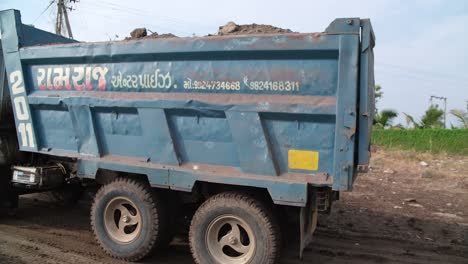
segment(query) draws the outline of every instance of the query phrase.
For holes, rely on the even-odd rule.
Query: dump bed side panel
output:
[[[360,24],[359,18],[335,22],[335,28],[347,32],[337,32],[331,28],[328,33],[176,39],[41,46],[12,48],[9,60],[10,89],[16,91],[15,72],[20,72],[24,82],[24,90],[17,94],[24,97],[26,104],[16,117],[21,149],[53,155],[78,158],[78,174],[92,178],[100,168],[146,174],[154,186],[190,191],[197,181],[205,181],[267,188],[276,203],[304,205],[307,200],[307,185],[329,186],[336,190],[347,190],[351,188],[356,160],[355,153],[358,107]],[[10,22],[9,14],[0,16],[2,23]],[[31,129],[19,127],[26,121],[31,124]],[[7,29],[2,36],[16,35]],[[29,120],[22,120],[23,116],[27,111]]]

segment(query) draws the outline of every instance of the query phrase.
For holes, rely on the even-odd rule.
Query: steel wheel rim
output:
[[[142,221],[140,212],[138,208],[130,199],[123,197],[116,197],[107,203],[106,207],[104,211],[104,225],[107,233],[111,239],[118,243],[122,244],[126,244],[130,243],[136,239],[141,232],[141,223]]]
[[[205,238],[209,253],[218,263],[229,264],[239,264],[250,263],[254,256],[256,246],[255,237],[252,229],[242,218],[232,215],[222,215],[213,220],[209,225],[206,232]]]

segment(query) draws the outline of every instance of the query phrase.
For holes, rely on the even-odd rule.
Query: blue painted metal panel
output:
[[[357,108],[357,88],[358,84],[357,80],[358,68],[358,55],[355,49],[359,41],[359,36],[355,35],[342,35],[340,40],[339,75],[337,98],[337,107],[336,120],[334,165],[333,174],[334,178],[333,189],[342,190],[350,189],[352,185],[352,181],[355,172],[354,167],[355,162],[354,158],[355,140]]]
[[[299,169],[292,169],[288,168],[288,149],[297,149],[313,151],[319,151],[320,157],[317,172],[324,173],[328,173],[333,170],[332,162],[328,162],[334,159],[335,115],[329,115],[281,114],[262,113],[261,117],[266,135],[270,142],[270,145],[277,168],[282,173],[292,172],[303,173],[310,173],[310,171]],[[302,140],[305,138],[310,138],[310,140]]]
[[[337,82],[337,56],[324,59],[305,60],[299,63],[294,59],[290,59],[289,55],[280,55],[285,58],[274,59],[274,54],[271,54],[271,60],[259,59],[249,55],[244,58],[235,57],[221,60],[207,61],[207,59],[215,59],[204,53],[205,58],[193,61],[183,57],[176,61],[145,62],[142,57],[138,62],[131,62],[88,64],[67,64],[72,58],[64,58],[60,60],[65,64],[42,64],[29,66],[31,89],[39,90],[74,91],[103,91],[126,92],[187,93],[219,93],[242,94],[246,91],[250,94],[303,95],[330,96],[335,94]],[[261,85],[266,81],[283,81],[281,86],[274,86],[269,83],[265,86]],[[240,57],[242,52],[238,51]]]
[[[99,143],[99,151],[101,155],[106,155],[110,154],[119,155],[128,155],[145,158],[149,155],[145,151],[146,147],[145,142],[141,140],[143,133],[143,131],[137,109],[131,108],[93,108],[93,120],[96,125],[97,142]],[[119,144],[115,144],[115,142],[119,142]],[[129,124],[133,124],[130,127]]]
[[[364,166],[368,165],[370,157],[370,146],[371,132],[375,110],[374,101],[375,103],[374,92],[375,83],[374,76],[374,68],[373,70],[374,60],[373,48],[375,45],[375,39],[373,30],[369,20],[365,19],[361,20],[362,30],[362,37],[360,65],[360,80],[359,97],[359,124],[358,131],[359,141],[358,164]]]
[[[259,114],[257,113],[227,111],[227,116],[234,141],[236,145],[241,169],[247,173],[273,175],[278,175],[277,166],[271,151],[270,143],[267,139]]]
[[[159,187],[190,191],[198,181],[258,187],[267,189],[276,203],[303,206],[307,203],[307,186],[327,186],[337,190],[351,190],[357,164],[368,164],[367,148],[370,136],[371,112],[373,108],[373,35],[369,21],[356,18],[335,20],[324,33],[183,38],[96,43],[77,43],[21,24],[18,11],[0,11],[0,21],[4,60],[10,79],[10,90],[16,92],[13,100],[24,100],[15,105],[17,130],[22,150],[78,158],[78,175],[93,178],[100,169],[146,174],[151,184]],[[23,88],[19,93],[15,82],[19,72],[23,78]],[[24,122],[30,123],[30,131],[25,128]]]
[[[170,129],[176,143],[176,148],[179,155],[179,159],[181,163],[187,162],[204,163],[219,165],[224,165],[238,167],[239,165],[238,158],[236,154],[236,150],[225,114],[224,112],[218,111],[202,111],[183,109],[185,110],[167,110]]]
[[[140,120],[146,120],[151,122],[140,122],[142,126],[143,140],[139,141],[148,146],[150,151],[147,155],[152,162],[174,165],[180,165],[179,157],[177,155],[176,150],[170,129],[169,128],[167,119],[164,109],[139,108],[138,111]],[[142,146],[142,150],[146,148]]]
[[[78,139],[75,133],[73,123],[67,108],[59,106],[44,106],[38,105],[31,108],[33,117],[35,121],[35,129],[38,140],[37,145],[41,148],[40,146],[52,146],[56,149],[65,150],[76,152],[78,151]]]
[[[72,122],[77,140],[78,146],[78,151],[80,155],[97,157],[100,156],[100,151],[99,149],[95,131],[94,124],[90,107],[86,105],[77,106],[73,105],[68,106],[71,122]],[[54,146],[41,146],[42,148],[49,149],[54,149]],[[51,113],[50,118],[56,113]]]

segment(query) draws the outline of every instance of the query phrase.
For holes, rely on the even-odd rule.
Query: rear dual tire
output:
[[[228,192],[215,195],[202,204],[193,217],[191,224],[189,237],[191,250],[196,263],[203,264],[272,264],[277,262],[279,256],[280,246],[280,235],[279,226],[276,220],[268,206],[251,196],[245,194],[234,192]]]
[[[217,194],[210,198],[198,208],[192,220],[189,235],[191,252],[196,263],[211,264],[272,264],[277,262],[280,249],[280,235],[279,226],[268,205],[253,197],[242,193],[232,192]],[[157,248],[168,244],[172,234],[169,221],[170,217],[161,196],[155,192],[145,183],[129,179],[118,179],[100,188],[97,193],[91,211],[91,223],[96,239],[104,251],[112,257],[128,261],[138,261],[150,255]]]

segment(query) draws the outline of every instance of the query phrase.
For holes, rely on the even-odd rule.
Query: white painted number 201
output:
[[[14,102],[13,106],[18,126],[17,130],[20,135],[22,147],[27,147],[31,148],[35,147],[32,125],[30,119],[30,115],[26,100],[25,88],[23,83],[23,79],[21,71],[15,71],[10,74],[10,78],[13,101]]]

